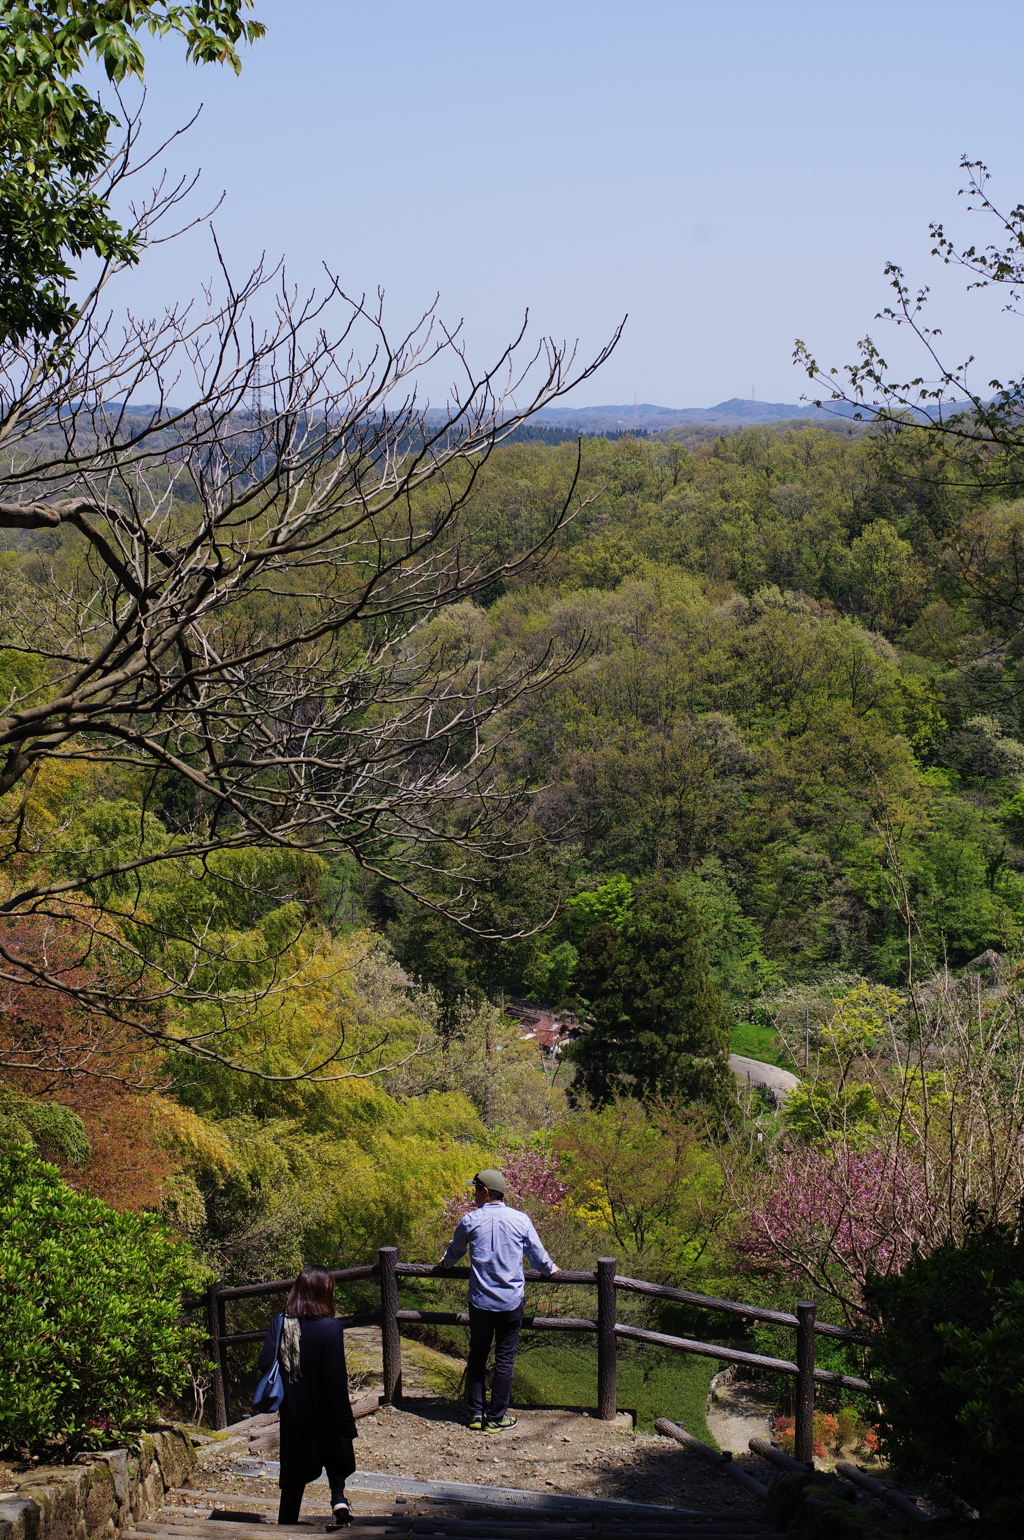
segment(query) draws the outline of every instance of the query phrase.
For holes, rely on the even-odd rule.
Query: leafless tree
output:
[[[873,424],[882,439],[910,439],[904,448],[922,480],[944,486],[981,488],[1016,497],[1024,479],[1024,414],[1024,378],[977,380],[974,355],[955,361],[948,357],[941,328],[927,324],[928,285],[913,289],[899,264],[889,261],[883,271],[896,297],[874,317],[901,329],[907,340],[914,339],[922,373],[899,380],[870,334],[858,342],[859,360],[842,368],[821,366],[804,342],[797,340],[793,358],[823,395],[814,405]],[[963,155],[959,166],[967,179],[960,190],[969,213],[982,213],[994,225],[995,239],[987,244],[959,245],[940,222],[930,223],[931,254],[948,267],[962,268],[969,277],[968,291],[996,288],[1004,294],[1003,312],[1020,316],[1024,289],[1024,202],[1009,208],[995,202],[989,190],[990,174],[984,162]],[[970,550],[953,548],[957,565],[970,565]]]
[[[258,846],[341,854],[415,893],[441,859],[450,880],[453,846],[477,857],[509,855],[509,817],[522,789],[502,783],[494,762],[495,715],[573,663],[573,651],[494,661],[466,603],[525,569],[575,513],[575,479],[545,526],[508,552],[494,552],[474,512],[474,491],[489,454],[526,418],[594,373],[618,338],[581,368],[571,347],[546,339],[530,348],[523,329],[488,370],[473,371],[459,328],[447,329],[434,306],[397,337],[388,328],[381,299],[350,298],[330,274],[323,294],[303,299],[262,263],[237,285],[221,262],[218,288],[153,320],[112,318],[106,299],[114,270],[104,269],[82,303],[76,328],[57,343],[0,350],[0,529],[54,532],[49,551],[36,535],[33,561],[0,569],[0,647],[31,664],[0,709],[0,845],[5,873],[0,915],[74,921],[93,950],[52,971],[41,950],[11,948],[0,933],[0,981],[33,982],[177,1040],[165,1017],[168,1001],[200,996],[204,938],[189,935],[196,968],[160,978],[141,954],[128,990],[123,970],[92,966],[111,934],[97,892],[130,881],[152,862],[208,860],[219,851]],[[74,760],[123,767],[156,794],[173,777],[189,810],[174,838],[152,841],[142,817],[136,848],[58,868],[30,804],[40,767]],[[135,217],[147,240],[187,189],[161,187]],[[416,381],[449,363],[457,377],[443,411],[424,404]],[[472,892],[467,887],[451,907],[471,924]]]

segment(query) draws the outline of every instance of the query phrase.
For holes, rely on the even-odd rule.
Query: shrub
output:
[[[877,1436],[873,1428],[865,1422],[856,1407],[844,1407],[836,1414],[815,1411],[813,1416],[812,1433],[813,1454],[820,1459],[835,1459],[850,1453],[872,1456],[877,1446]],[[795,1454],[795,1417],[779,1416],[774,1419],[773,1434],[785,1454]]]
[[[537,1226],[564,1208],[569,1197],[569,1190],[560,1179],[558,1158],[545,1151],[527,1148],[513,1148],[502,1144],[499,1154],[499,1163],[507,1184],[506,1201],[512,1206],[526,1211]],[[475,1206],[472,1190],[468,1189],[445,1201],[443,1222],[452,1229]]]
[[[55,1170],[23,1145],[0,1151],[0,1291],[4,1300],[3,1328],[0,1332],[0,1447],[17,1448],[51,1440],[80,1442],[149,1419],[183,1388],[199,1340],[181,1322],[181,1295],[202,1283],[188,1254],[151,1216],[117,1212],[100,1200],[74,1191]]]
[[[81,1118],[72,1110],[58,1103],[41,1101],[19,1093],[7,1087],[0,1086],[0,1150],[12,1145],[24,1144],[40,1151],[42,1155],[67,1161],[71,1165],[82,1166],[90,1157],[90,1144]]]
[[[885,1407],[881,1426],[884,1453],[900,1472],[942,1486],[990,1518],[1024,1518],[1019,1462],[1024,1436],[1024,1246],[1009,1226],[988,1224],[959,1243],[948,1242],[926,1257],[916,1256],[900,1276],[873,1280],[866,1290],[867,1304],[882,1322],[882,1333],[873,1353],[873,1384]]]

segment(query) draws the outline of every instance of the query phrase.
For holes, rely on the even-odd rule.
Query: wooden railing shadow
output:
[[[524,1327],[535,1331],[593,1332],[597,1339],[598,1373],[597,1416],[608,1421],[616,1416],[617,1340],[626,1339],[737,1364],[772,1370],[795,1379],[795,1458],[811,1462],[815,1388],[820,1382],[866,1393],[870,1388],[867,1380],[815,1367],[815,1340],[819,1334],[866,1347],[873,1340],[868,1334],[817,1320],[814,1302],[799,1302],[793,1314],[617,1275],[615,1258],[598,1258],[596,1271],[563,1271],[551,1276],[527,1269],[526,1284],[543,1283],[546,1287],[584,1285],[597,1290],[597,1319],[562,1316],[524,1316]],[[469,1326],[469,1315],[461,1312],[400,1309],[398,1278],[469,1278],[470,1268],[399,1262],[396,1247],[380,1248],[378,1262],[334,1271],[336,1284],[379,1278],[380,1308],[341,1317],[345,1326],[380,1325],[382,1338],[383,1402],[392,1404],[401,1398],[400,1322]],[[795,1334],[794,1361],[626,1325],[617,1321],[617,1294],[619,1290],[791,1329]],[[214,1362],[213,1407],[216,1428],[227,1427],[228,1348],[238,1344],[263,1342],[265,1331],[227,1331],[226,1308],[229,1301],[286,1294],[294,1282],[293,1278],[227,1287],[215,1282],[208,1288],[206,1302],[209,1336]]]

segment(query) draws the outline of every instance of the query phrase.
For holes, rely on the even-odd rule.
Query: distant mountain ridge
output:
[[[542,426],[572,427],[583,433],[598,433],[608,430],[626,430],[633,428],[655,432],[686,424],[701,424],[733,427],[801,418],[826,419],[853,415],[853,409],[836,402],[827,410],[808,404],[769,402],[734,397],[707,408],[669,408],[649,403],[630,405],[597,405],[585,408],[555,407],[542,408],[532,420]]]

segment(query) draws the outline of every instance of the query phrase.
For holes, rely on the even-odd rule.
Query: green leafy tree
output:
[[[181,1320],[181,1294],[202,1281],[185,1247],[169,1238],[154,1217],[117,1212],[100,1200],[76,1192],[24,1145],[6,1150],[0,1160],[0,1284],[5,1302],[4,1330],[0,1337],[0,1446],[29,1446],[57,1436],[78,1440],[94,1429],[127,1429],[155,1416],[187,1384],[190,1359],[199,1352],[199,1339]]]
[[[572,941],[577,942],[583,939],[594,926],[601,924],[619,928],[625,921],[632,904],[633,894],[632,883],[623,875],[617,873],[598,888],[577,893],[566,902],[562,919],[562,928]]]
[[[47,1157],[62,1159],[73,1165],[83,1165],[89,1159],[90,1145],[82,1120],[74,1111],[56,1102],[35,1099],[0,1084],[0,1151],[19,1145],[28,1145]]]
[[[880,1109],[872,1088],[868,1084],[853,1083],[836,1086],[824,1079],[799,1083],[786,1097],[783,1110],[786,1128],[795,1132],[808,1141],[835,1139],[854,1149],[870,1147],[872,1133],[879,1121]]]
[[[901,538],[889,521],[881,519],[867,526],[861,535],[852,542],[839,565],[838,586],[841,599],[874,627],[891,629],[892,619],[899,619],[912,604],[914,589],[911,543]],[[891,624],[883,627],[887,619]]]
[[[900,993],[883,985],[861,981],[837,999],[834,1013],[818,1034],[819,1047],[838,1073],[839,1088],[844,1088],[856,1058],[872,1052],[877,1046],[886,1046],[893,1037],[894,1025],[901,1022],[906,1010],[906,1000]]]
[[[552,1139],[577,1212],[591,1225],[600,1226],[613,1235],[618,1248],[649,1267],[662,1265],[668,1276],[690,1273],[700,1265],[724,1218],[721,1175],[713,1155],[702,1145],[694,1120],[674,1106],[654,1103],[646,1107],[625,1096],[600,1109],[579,1111],[555,1130]]]
[[[989,1224],[957,1242],[950,1239],[927,1256],[915,1256],[900,1275],[872,1279],[866,1290],[866,1303],[882,1328],[872,1351],[873,1382],[883,1407],[881,1427],[884,1452],[893,1467],[910,1478],[942,1487],[987,1517],[1019,1523],[1024,1514],[1018,1463],[1024,1428],[1024,1335],[1024,1247],[1013,1226]]]
[[[389,932],[399,958],[421,983],[436,989],[442,1005],[442,1028],[448,1035],[455,1031],[464,1007],[498,1002],[503,994],[528,994],[535,985],[546,983],[551,973],[550,955],[541,951],[541,932],[558,905],[553,870],[540,854],[494,863],[475,862],[472,871],[473,910],[466,924],[456,924],[441,911],[449,895],[439,888],[436,909],[406,903]],[[567,959],[563,954],[556,962],[556,981],[565,976]],[[465,874],[464,870],[443,887],[453,891]]]
[[[195,62],[225,62],[240,70],[236,44],[263,36],[264,25],[244,17],[253,0],[202,0],[187,5],[155,0],[0,0],[0,291],[0,339],[20,342],[32,336],[42,340],[64,332],[78,315],[66,286],[76,276],[68,260],[90,253],[105,263],[123,264],[137,261],[141,242],[138,231],[123,228],[110,212],[109,198],[123,171],[109,167],[109,135],[119,120],[75,78],[90,61],[97,61],[115,86],[130,76],[143,77],[144,57],[138,34],[179,34],[185,41],[188,58]]]
[[[594,1105],[603,1106],[624,1092],[641,1100],[654,1098],[706,1103],[722,1110],[729,1103],[728,1024],[713,977],[695,909],[676,884],[653,884],[639,890],[620,931],[606,925],[595,927],[581,945],[577,979],[588,1025],[568,1051],[577,1071],[577,1087]]]

